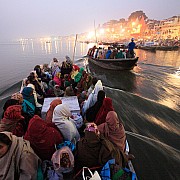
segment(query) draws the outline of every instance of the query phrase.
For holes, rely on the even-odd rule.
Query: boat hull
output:
[[[90,63],[91,63],[96,65],[102,68],[112,70],[131,70],[137,65],[138,57],[134,58],[122,59],[95,59],[88,57],[89,64]]]

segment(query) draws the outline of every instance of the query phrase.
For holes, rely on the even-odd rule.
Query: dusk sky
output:
[[[148,17],[148,18],[160,20],[168,18],[174,15],[180,15],[180,0],[0,0],[0,21],[1,25],[0,32],[0,40],[19,38],[32,37],[39,37],[76,34],[86,32],[93,30],[94,26],[94,19],[97,27],[98,23],[101,25],[106,22],[113,19],[118,21],[121,17],[127,19],[132,12],[139,10],[143,10]]]

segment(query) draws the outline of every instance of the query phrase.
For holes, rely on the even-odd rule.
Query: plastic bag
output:
[[[92,171],[87,167],[83,167],[82,176],[83,176],[83,180],[101,180],[101,178],[96,170],[93,175]],[[86,168],[89,172],[91,176],[92,177],[86,176],[85,178],[84,172]]]

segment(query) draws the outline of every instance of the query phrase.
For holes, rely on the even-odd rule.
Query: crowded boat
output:
[[[51,179],[88,179],[88,177],[96,179],[117,179],[124,178],[135,179],[135,173],[129,168],[128,163],[135,157],[126,151],[128,145],[123,122],[118,116],[113,106],[113,99],[107,96],[101,80],[94,77],[83,68],[73,63],[69,56],[66,56],[64,61],[61,64],[57,58],[53,58],[50,64],[36,65],[23,81],[19,92],[15,93],[7,100],[3,106],[3,112],[0,124],[0,180],[13,179],[30,179],[34,180]],[[106,53],[104,50],[95,48],[92,52],[98,58]],[[126,57],[123,53],[118,50],[122,56]],[[114,57],[119,55],[112,53]]]

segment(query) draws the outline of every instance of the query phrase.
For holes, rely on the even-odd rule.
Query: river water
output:
[[[180,51],[162,51],[150,52],[136,49],[136,54],[139,58],[138,65],[131,71],[108,71],[95,66],[88,65],[86,59],[82,58],[86,53],[91,44],[87,44],[77,43],[74,60],[77,65],[82,66],[87,64],[87,68],[93,75],[102,80],[104,87],[107,96],[113,98],[113,104],[118,115],[123,121],[126,131],[131,153],[135,155],[133,162],[135,170],[139,179],[159,180],[164,179],[180,179],[180,173],[179,169],[180,165],[180,80]],[[22,79],[27,76],[34,66],[38,64],[49,63],[54,56],[62,62],[66,54],[72,58],[74,53],[74,42],[70,41],[54,41],[50,43],[31,41],[24,43],[0,43],[0,59],[1,63],[0,70],[0,93],[1,113],[2,107],[7,98],[14,92],[19,90]]]

